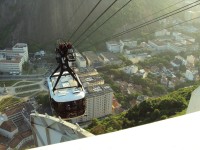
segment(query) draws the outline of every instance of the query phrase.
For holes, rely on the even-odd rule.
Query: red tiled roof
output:
[[[4,112],[8,117],[15,114],[20,113],[23,109],[24,108],[29,112],[30,112],[34,109],[32,105],[28,103],[24,102],[16,104],[15,105],[10,107],[11,108],[6,108],[8,109],[4,110]]]
[[[12,121],[7,121],[3,122],[0,126],[0,128],[1,128],[7,131],[11,132],[17,129],[17,128]]]
[[[5,110],[5,112],[4,112],[8,117],[14,114],[21,112],[23,108],[23,105],[18,105],[14,108],[10,108],[12,109]]]
[[[11,141],[9,145],[10,145],[10,148],[15,148],[23,139],[28,137],[28,136],[32,135],[32,131],[30,130],[27,131],[19,133],[15,136],[14,137]]]
[[[119,108],[121,106],[118,102],[118,101],[114,99],[112,103],[112,104],[114,107],[115,108]]]
[[[2,144],[0,144],[0,150],[6,150],[6,146]]]

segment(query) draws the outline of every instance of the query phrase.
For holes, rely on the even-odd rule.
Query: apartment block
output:
[[[98,85],[85,88],[86,90],[86,111],[84,116],[77,119],[73,119],[72,122],[83,122],[92,120],[93,118],[97,118],[104,117],[110,114],[112,114],[112,108],[113,92],[112,88],[108,85],[104,84],[105,85]]]
[[[23,43],[17,43],[12,49],[8,49],[0,50],[0,71],[3,72],[7,72],[19,74],[21,71],[22,73],[22,66],[24,63],[24,62],[28,61],[28,48],[27,44]]]

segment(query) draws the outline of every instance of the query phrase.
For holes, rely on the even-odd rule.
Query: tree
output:
[[[154,109],[153,114],[152,112],[151,117],[152,121],[159,120],[160,118],[160,113],[159,109]]]
[[[41,106],[45,107],[49,106],[49,95],[47,94],[41,94],[37,96],[36,99],[37,103],[43,105]]]

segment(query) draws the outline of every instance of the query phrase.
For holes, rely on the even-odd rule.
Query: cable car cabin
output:
[[[77,80],[78,78],[78,82],[74,79],[71,75],[71,74],[66,71],[64,71],[59,79],[59,80],[57,83],[55,91],[53,88],[55,85],[57,80],[58,80],[58,76],[60,73],[61,72],[57,72],[53,74],[49,77],[47,79],[48,84],[50,93],[50,101],[53,113],[58,117],[59,116],[63,119],[65,120],[81,116],[82,115],[84,115],[85,111],[86,104],[85,103],[85,91],[83,87],[79,85],[78,87],[78,83],[79,81],[80,84],[80,81],[77,75],[75,74]]]

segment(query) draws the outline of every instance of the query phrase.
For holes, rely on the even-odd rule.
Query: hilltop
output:
[[[31,49],[36,44],[41,47],[46,46],[50,44],[54,44],[57,39],[61,38],[66,39],[68,35],[72,33],[77,27],[80,23],[82,19],[86,17],[89,11],[88,8],[92,8],[97,2],[97,0],[88,2],[89,3],[83,3],[76,14],[76,10],[80,4],[82,0],[75,0],[77,1],[69,0],[60,0],[59,2],[54,0],[45,0],[39,1],[31,0],[27,1],[21,0],[1,0],[0,3],[0,48],[11,47],[15,43],[20,42],[24,42],[29,44]],[[91,39],[95,40],[117,32],[123,29],[133,25],[133,22],[146,16],[151,14],[157,10],[159,10],[164,7],[165,7],[165,3],[158,0],[148,1],[143,0],[141,1],[133,2],[129,4],[126,8],[117,15],[97,32]],[[120,1],[106,13],[106,16],[104,16],[94,25],[99,24],[114,12],[114,11],[119,9],[125,2],[124,1]],[[109,5],[109,2],[104,2],[94,14],[88,21],[83,28],[86,28],[90,23],[95,18]],[[153,27],[149,26],[149,29],[145,28],[142,30],[149,30]],[[174,2],[172,0],[166,4]],[[82,28],[78,34],[84,30]]]

